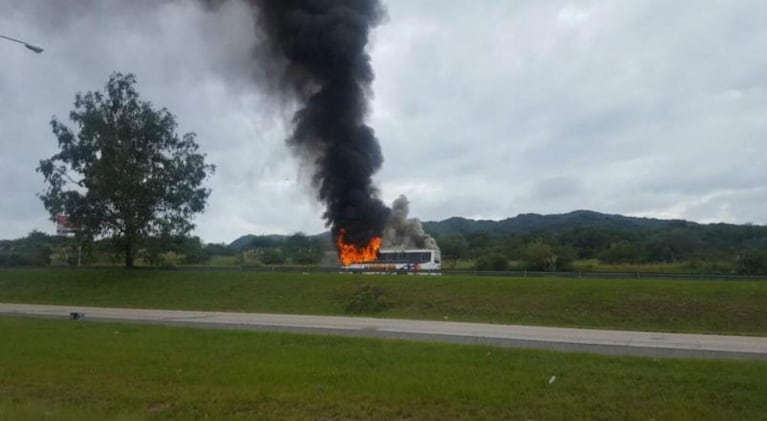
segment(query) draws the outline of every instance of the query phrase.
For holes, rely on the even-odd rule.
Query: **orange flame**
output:
[[[382,241],[381,237],[373,237],[367,245],[361,248],[353,244],[348,244],[344,242],[345,229],[340,229],[338,237],[336,240],[336,245],[338,252],[339,258],[344,266],[356,263],[362,263],[375,261],[378,257],[378,250],[380,249]]]

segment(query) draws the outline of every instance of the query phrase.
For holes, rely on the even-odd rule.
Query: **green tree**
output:
[[[285,253],[293,263],[300,264],[312,264],[319,263],[324,253],[321,243],[317,239],[309,237],[302,233],[298,232],[286,238],[284,242],[284,247]]]
[[[641,260],[641,252],[634,244],[626,240],[622,240],[614,243],[608,248],[599,254],[600,261],[611,264],[620,263],[639,263]]]
[[[443,259],[456,261],[461,258],[465,257],[468,250],[468,243],[465,237],[461,234],[450,234],[448,235],[443,235],[438,237],[437,241],[439,245]]]
[[[270,248],[262,251],[260,259],[264,264],[271,265],[275,265],[284,264],[286,260],[285,255],[282,249],[278,248]]]
[[[498,271],[503,271],[508,269],[508,259],[503,255],[499,253],[490,253],[492,254],[485,255],[478,258],[475,263],[475,270]]]
[[[223,243],[209,243],[204,246],[205,254],[209,256],[233,256],[238,253],[233,249]]]
[[[577,252],[571,247],[556,247],[542,241],[533,241],[525,246],[520,252],[520,256],[524,263],[527,270],[542,271],[567,271],[572,269],[572,263]]]
[[[750,250],[741,253],[737,256],[736,269],[737,272],[743,274],[758,275],[756,274],[762,275],[767,274],[767,251],[763,250]]]
[[[162,233],[187,234],[193,227],[190,218],[203,210],[210,191],[200,185],[214,172],[214,166],[205,163],[205,155],[198,152],[195,133],[187,133],[179,137],[175,117],[166,109],[155,109],[150,102],[142,100],[135,88],[136,78],[131,74],[112,73],[103,91],[77,93],[70,118],[76,127],[76,132],[54,117],[50,124],[58,140],[59,152],[48,159],[41,161],[37,170],[44,176],[48,188],[39,195],[50,215],[67,214],[84,237],[109,236],[115,239],[123,253],[126,267],[133,267],[138,244],[146,237]]]
[[[160,234],[162,235],[149,237],[142,241],[142,249],[139,255],[147,262],[152,265],[159,265],[164,264],[164,256],[170,253],[174,253],[184,264],[199,264],[207,262],[210,258],[210,255],[204,247],[200,238],[195,236]]]
[[[55,239],[43,233],[36,231],[31,231],[26,237],[14,240],[0,240],[0,266],[44,266],[50,264],[52,251],[52,245]]]

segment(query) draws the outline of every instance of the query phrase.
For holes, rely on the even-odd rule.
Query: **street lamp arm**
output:
[[[39,47],[39,46],[27,43],[25,43],[24,46],[28,49],[38,54],[43,52],[44,51],[43,48]]]
[[[43,52],[44,51],[42,47],[14,38],[0,34],[0,38],[1,38],[14,42],[24,45],[26,48],[38,54]]]
[[[22,44],[26,44],[25,42],[11,37],[0,34],[0,38],[1,38],[15,42]]]

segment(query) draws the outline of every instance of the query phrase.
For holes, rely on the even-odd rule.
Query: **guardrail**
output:
[[[611,279],[667,279],[690,280],[740,280],[767,281],[767,275],[749,275],[709,273],[637,272],[602,272],[598,271],[584,272],[550,272],[528,271],[488,271],[466,270],[444,270],[440,271],[422,271],[418,274],[458,275],[532,278],[588,278]],[[132,270],[138,270],[208,272],[267,272],[290,273],[356,273],[336,267],[257,266],[193,266],[159,267],[140,266]],[[61,266],[48,266],[42,268],[76,270],[121,270],[122,266],[102,265],[91,265],[78,267],[63,265]],[[42,269],[39,267],[0,267],[0,270],[9,269]],[[392,271],[393,275],[398,273]]]
[[[612,279],[672,279],[703,280],[707,279],[714,280],[752,280],[767,281],[767,275],[750,275],[728,274],[719,274],[658,272],[548,272],[526,271],[471,271],[451,270],[442,272],[445,274],[457,274],[483,276],[535,277],[540,278],[550,277],[565,278],[589,278]]]

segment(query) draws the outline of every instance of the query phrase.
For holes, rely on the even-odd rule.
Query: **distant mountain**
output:
[[[229,247],[235,249],[240,250],[250,246],[257,242],[261,242],[269,246],[278,244],[283,242],[287,236],[285,235],[256,235],[248,234],[240,237],[235,240],[229,244]]]
[[[585,210],[579,210],[562,214],[543,215],[531,213],[496,221],[492,220],[475,220],[458,217],[454,217],[435,222],[431,221],[423,223],[424,230],[432,235],[489,233],[494,234],[501,234],[524,233],[540,231],[556,232],[569,229],[600,226],[614,228],[661,228],[673,225],[695,225],[695,223],[679,220],[666,220],[651,218],[627,217],[629,216],[606,214]]]
[[[637,228],[657,229],[671,226],[688,225],[699,225],[695,223],[681,220],[667,220],[652,218],[643,218],[601,213],[587,210],[577,210],[572,212],[561,214],[542,215],[533,213],[523,214],[497,221],[493,220],[476,220],[459,217],[453,217],[440,221],[428,221],[423,223],[424,230],[431,235],[488,233],[489,234],[506,234],[545,231],[554,233],[569,229],[594,227],[628,229]],[[238,250],[249,247],[262,247],[277,246],[290,236],[284,235],[249,235],[240,236],[228,246]],[[327,231],[310,237],[321,239],[326,246],[332,247],[331,232]]]
[[[277,234],[269,235],[257,235],[247,234],[238,238],[228,245],[228,247],[237,250],[254,247],[273,247],[278,246],[285,242],[286,239],[290,237],[289,235],[281,235]],[[322,241],[323,245],[330,247],[332,240],[329,231],[320,234],[308,236],[311,239],[318,239]]]

